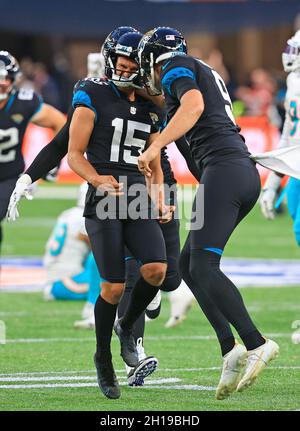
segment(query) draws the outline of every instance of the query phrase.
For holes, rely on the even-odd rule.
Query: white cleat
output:
[[[245,372],[237,387],[237,391],[241,392],[246,389],[253,384],[258,376],[269,363],[279,355],[279,347],[277,343],[270,339],[266,339],[266,342],[261,346],[253,350],[247,351],[247,360]]]
[[[74,323],[74,327],[77,329],[94,329],[95,327],[95,320],[94,316],[91,317],[86,319],[80,320],[75,321]]]
[[[93,303],[87,301],[84,306],[82,312],[82,319],[87,319],[91,318],[94,314],[94,304],[91,304]]]
[[[246,348],[242,345],[236,342],[236,343],[232,350],[225,355],[223,359],[223,367],[221,376],[216,392],[216,399],[222,400],[228,397],[231,393],[235,391],[239,383],[246,364],[247,356],[247,352]]]
[[[175,327],[185,320],[187,311],[191,308],[192,305],[195,300],[194,296],[184,281],[182,281],[179,287],[168,295],[170,303],[170,307],[171,315],[169,319],[164,326],[167,328],[171,328]]]
[[[148,305],[145,311],[145,315],[148,319],[152,320],[158,317],[160,313],[161,305],[161,291],[159,290],[155,297],[153,299]]]
[[[137,348],[139,363],[134,367],[130,367],[125,364],[125,369],[126,367],[128,386],[144,386],[144,379],[154,372],[158,366],[158,359],[152,356],[147,357],[143,345],[143,340],[141,336],[137,341],[136,346],[137,344]]]

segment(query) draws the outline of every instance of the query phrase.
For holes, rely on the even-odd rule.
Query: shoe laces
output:
[[[143,338],[141,337],[137,339],[136,346],[138,354],[139,361],[146,358],[145,349],[144,351],[143,342]]]

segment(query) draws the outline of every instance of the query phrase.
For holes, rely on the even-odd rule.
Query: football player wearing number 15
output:
[[[29,121],[39,126],[51,128],[56,135],[65,122],[65,118],[63,114],[53,107],[44,103],[39,95],[32,90],[23,88],[17,89],[16,85],[20,71],[18,63],[14,57],[6,51],[0,51],[0,224],[6,214],[9,200],[19,175],[24,171],[24,159],[22,153],[22,142]],[[0,250],[2,237],[1,224],[0,226]]]
[[[210,67],[202,61],[187,55],[186,43],[181,33],[174,29],[161,27],[147,32],[139,43],[139,57],[141,70],[146,86],[153,93],[164,93],[167,111],[170,120],[167,126],[153,143],[139,158],[139,168],[147,176],[153,175],[148,165],[163,147],[185,134],[190,146],[192,155],[202,174],[200,182],[204,185],[204,223],[202,228],[191,223],[191,229],[181,255],[181,267],[183,278],[192,291],[203,311],[216,332],[224,359],[221,377],[216,394],[217,399],[225,399],[235,390],[241,391],[251,385],[262,370],[278,354],[279,348],[274,341],[265,339],[257,329],[250,317],[237,288],[220,269],[220,259],[226,244],[235,228],[249,212],[257,201],[260,191],[260,178],[254,162],[250,159],[248,150],[232,115],[230,98],[222,78]],[[230,324],[236,329],[245,346],[235,341]],[[202,209],[197,207],[197,194],[193,206],[193,214],[199,213]]]

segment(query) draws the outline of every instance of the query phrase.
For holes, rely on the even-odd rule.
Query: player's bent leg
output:
[[[45,300],[53,299],[58,300],[87,300],[87,293],[88,287],[86,282],[84,284],[82,274],[77,275],[69,278],[69,277],[62,280],[59,280],[51,284],[46,284],[43,294]]]

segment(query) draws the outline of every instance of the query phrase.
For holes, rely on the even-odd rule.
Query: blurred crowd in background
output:
[[[204,58],[200,50],[193,48],[190,53],[206,62],[220,74],[226,85],[232,99],[235,116],[267,116],[270,122],[280,129],[283,125],[284,115],[285,80],[285,74],[280,70],[271,72],[262,68],[257,68],[251,71],[247,80],[242,85],[238,85],[234,73],[229,69],[224,60],[222,53],[219,49],[214,49]],[[65,56],[60,55],[53,58],[51,69],[41,62],[35,62],[29,57],[20,58],[20,64],[22,72],[21,85],[26,87],[34,88],[43,98],[45,102],[54,106],[64,112],[67,112],[71,100],[73,87],[78,77],[72,71],[70,64]]]

